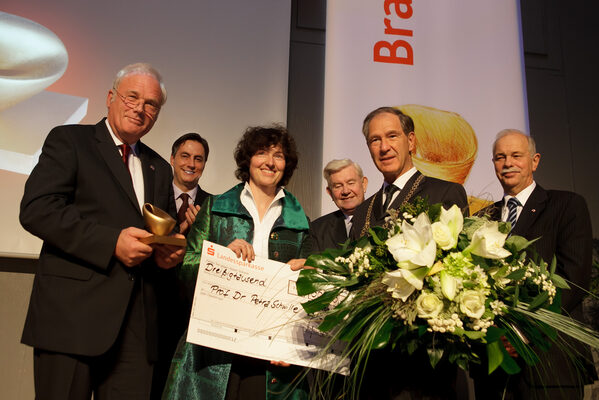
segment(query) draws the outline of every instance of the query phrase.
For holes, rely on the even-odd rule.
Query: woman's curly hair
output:
[[[250,161],[253,156],[260,150],[268,149],[272,146],[281,145],[285,159],[285,166],[282,178],[278,185],[285,186],[291,178],[298,162],[298,155],[295,142],[293,138],[284,126],[276,124],[269,126],[262,126],[248,127],[236,147],[234,156],[237,166],[235,176],[240,180],[244,182],[248,182],[250,177],[249,171]]]

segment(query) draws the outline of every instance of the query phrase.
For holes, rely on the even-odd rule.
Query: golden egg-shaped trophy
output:
[[[143,216],[147,227],[153,235],[146,238],[140,239],[140,241],[147,244],[156,243],[173,245],[182,247],[186,246],[186,240],[183,238],[177,238],[169,235],[176,225],[176,221],[168,213],[157,207],[149,203],[144,203],[142,210]]]

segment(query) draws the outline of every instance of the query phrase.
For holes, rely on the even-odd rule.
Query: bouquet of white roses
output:
[[[315,269],[303,269],[297,282],[298,294],[318,296],[302,305],[311,317],[321,319],[319,329],[332,335],[331,343],[338,340],[347,341],[346,355],[352,359],[354,365],[346,391],[350,397],[357,397],[361,378],[370,350],[388,347],[410,354],[425,348],[433,368],[443,358],[465,369],[472,363],[480,363],[482,351],[486,351],[489,373],[500,367],[509,374],[519,373],[520,367],[504,348],[501,338],[505,336],[525,363],[533,366],[539,361],[535,349],[547,349],[550,341],[557,341],[556,331],[560,331],[594,347],[599,347],[599,335],[579,322],[560,314],[560,289],[569,289],[567,282],[555,272],[555,258],[550,266],[542,260],[534,261],[525,252],[532,242],[516,235],[508,236],[510,223],[490,221],[484,217],[464,217],[456,205],[447,210],[438,205],[429,206],[422,198],[406,205],[396,212],[392,212],[385,226],[371,229],[369,235],[340,250],[331,250],[309,257],[305,264]]]

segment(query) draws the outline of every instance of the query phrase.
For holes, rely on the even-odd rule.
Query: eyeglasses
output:
[[[126,96],[122,95],[115,87],[113,89],[121,99],[126,106],[133,109],[141,105],[143,110],[148,116],[153,117],[157,115],[161,107],[158,105],[140,98],[133,94],[130,94]]]

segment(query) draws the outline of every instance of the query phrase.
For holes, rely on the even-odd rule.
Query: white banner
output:
[[[528,131],[528,125],[520,28],[519,5],[518,0],[380,0],[374,1],[352,0],[328,0],[327,16],[323,165],[332,159],[350,158],[359,163],[370,181],[367,197],[380,188],[382,177],[371,160],[361,129],[364,117],[371,111],[381,106],[396,106],[414,119],[418,151],[413,157],[415,166],[425,174],[463,183],[469,196],[491,201],[500,197],[502,192],[494,173],[491,161],[491,147],[496,133],[505,128],[514,128]],[[323,195],[322,214],[335,210],[335,206],[327,195]]]

